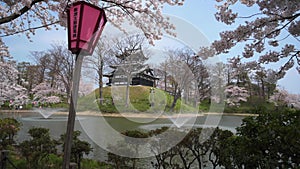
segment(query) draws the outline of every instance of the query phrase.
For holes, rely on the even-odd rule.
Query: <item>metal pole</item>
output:
[[[72,87],[71,97],[70,101],[68,119],[67,128],[65,141],[64,152],[64,156],[62,169],[70,169],[70,165],[71,151],[73,134],[75,122],[76,112],[77,101],[79,86],[81,70],[82,63],[83,59],[83,55],[77,54],[76,56],[75,65],[75,69],[74,67],[72,82],[73,80]]]

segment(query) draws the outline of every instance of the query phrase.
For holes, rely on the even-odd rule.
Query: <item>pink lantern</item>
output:
[[[79,1],[74,3],[73,3],[68,11],[68,49],[74,54],[91,55],[99,39],[105,25],[107,21],[106,16],[104,10],[98,7],[83,1]]]

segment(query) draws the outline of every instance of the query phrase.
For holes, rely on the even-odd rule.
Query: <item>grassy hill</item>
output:
[[[118,87],[103,87],[103,103],[104,104],[100,105],[99,94],[99,89],[97,89],[93,92],[85,96],[78,99],[78,110],[81,111],[99,111],[99,110],[103,113],[117,113],[121,111],[131,113],[150,113],[164,111],[169,111],[173,100],[173,96],[166,92],[162,90],[155,88],[154,93],[150,94],[150,87],[144,86],[131,86],[129,93],[130,103],[127,107],[125,102],[126,90],[126,86],[120,86]],[[182,113],[189,112],[196,112],[197,108],[186,104],[178,100],[174,109],[174,112],[178,112],[181,111]]]

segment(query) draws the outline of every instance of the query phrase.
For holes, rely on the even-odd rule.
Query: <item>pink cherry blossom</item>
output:
[[[27,94],[27,90],[22,86],[18,84],[17,83],[18,73],[19,73],[17,69],[15,67],[15,63],[10,61],[4,58],[10,58],[7,52],[4,51],[6,50],[2,48],[1,52],[0,53],[0,100],[0,106],[4,104],[5,102],[9,102],[10,106],[18,106],[26,104],[29,100],[29,98]]]
[[[227,95],[226,103],[230,106],[239,106],[240,104],[240,102],[245,102],[247,101],[247,97],[249,97],[248,91],[247,91],[245,87],[240,87],[236,85],[230,85],[226,87],[225,91]]]
[[[278,106],[281,105],[291,105],[295,108],[296,108],[300,109],[300,95],[298,94],[292,94],[287,91],[284,89],[277,89],[274,94],[270,97],[269,101],[273,103]]]
[[[36,30],[42,28],[47,30],[59,28],[59,25],[66,27],[66,13],[68,6],[79,0],[71,0],[67,1],[61,0],[21,0],[19,1],[2,1],[0,8],[0,37],[7,36],[19,33],[24,33],[29,38],[34,35]],[[107,19],[111,24],[123,31],[124,22],[128,21],[135,26],[144,32],[145,36],[148,38],[149,42],[153,42],[153,40],[160,39],[162,35],[163,30],[172,35],[174,35],[174,27],[162,14],[162,10],[165,5],[177,6],[183,5],[184,0],[155,0],[145,1],[139,0],[135,1],[125,0],[91,0],[89,2],[104,9],[106,13]]]
[[[50,86],[49,83],[45,82],[39,84],[32,89],[33,96],[33,100],[42,104],[55,103],[59,103],[61,101],[60,97],[57,96],[63,93],[60,91]]]
[[[277,62],[281,61],[281,58],[287,57],[289,58],[278,71],[279,73],[284,74],[289,69],[291,68],[296,59],[299,67],[300,66],[299,55],[300,51],[298,43],[299,43],[300,29],[300,3],[296,1],[268,0],[216,0],[218,5],[216,7],[217,11],[215,15],[217,20],[228,25],[233,25],[236,23],[234,30],[225,30],[220,33],[220,39],[213,41],[210,47],[206,48],[200,48],[199,54],[203,56],[214,56],[215,54],[228,53],[239,44],[244,45],[244,49],[241,53],[243,58],[247,59],[250,58],[257,57],[258,63],[267,64],[273,62]],[[247,16],[242,16],[233,10],[235,9],[244,6],[250,7],[254,14]],[[286,44],[286,39],[296,40],[295,44]],[[214,55],[210,52],[214,50]],[[209,53],[206,55],[202,53]]]

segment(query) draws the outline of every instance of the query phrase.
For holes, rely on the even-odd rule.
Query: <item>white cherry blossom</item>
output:
[[[297,70],[300,70],[300,52],[299,45],[300,41],[299,37],[300,35],[300,5],[299,1],[291,0],[216,0],[218,5],[216,7],[218,11],[215,16],[218,21],[230,25],[237,23],[235,29],[223,31],[220,34],[220,39],[213,42],[210,48],[201,48],[198,54],[206,55],[202,53],[208,53],[206,57],[230,52],[232,48],[236,47],[238,44],[245,45],[244,49],[241,53],[244,59],[255,57],[258,57],[257,62],[263,64],[274,62],[278,62],[287,57],[290,59],[282,60],[286,62],[279,70],[279,74],[283,74],[294,65],[295,61],[297,61],[298,66]],[[252,9],[249,11],[257,11],[249,16],[242,16],[233,10],[237,7],[241,7],[244,5]],[[295,44],[287,43],[286,39],[292,39]],[[214,50],[214,54],[210,52]]]
[[[24,33],[29,38],[34,35],[36,30],[42,28],[48,30],[53,28],[57,29],[60,25],[66,27],[66,11],[69,5],[79,0],[32,0],[8,1],[4,1],[1,1],[0,14],[0,38],[6,36],[13,35],[19,33]],[[174,36],[174,26],[162,14],[163,5],[183,5],[184,0],[152,0],[148,1],[138,0],[133,1],[131,0],[91,0],[89,2],[104,9],[106,13],[107,19],[110,23],[121,30],[125,31],[123,28],[123,23],[127,20],[138,28],[141,29],[150,42],[153,42],[153,40],[160,39],[162,35],[161,32],[164,30]]]

